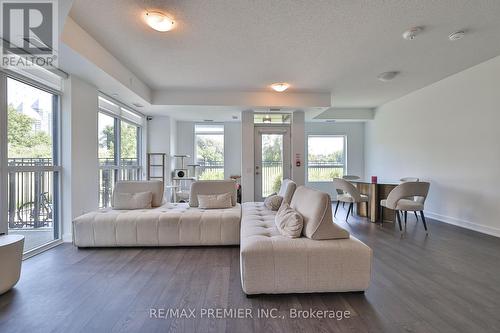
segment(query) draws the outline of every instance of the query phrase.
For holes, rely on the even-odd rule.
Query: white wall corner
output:
[[[305,115],[304,111],[294,111],[293,113],[291,129],[291,176],[294,181],[298,185],[305,185],[305,169],[306,159],[305,140],[306,142],[305,133]],[[297,160],[300,161],[300,166],[296,165]]]
[[[74,218],[84,213],[98,208],[98,167],[97,114],[98,92],[96,87],[73,75],[65,82],[62,103],[61,116],[62,128],[61,132],[62,140],[61,152],[62,164],[62,186],[61,190],[62,206],[61,222],[63,238],[71,235],[72,229],[71,223]]]
[[[65,233],[62,235],[62,239],[64,243],[73,243],[72,233]]]
[[[242,138],[241,141],[246,143],[242,145],[241,159],[242,173],[241,183],[242,187],[242,202],[249,202],[254,201],[254,111],[243,111],[241,116],[242,122],[241,134]]]

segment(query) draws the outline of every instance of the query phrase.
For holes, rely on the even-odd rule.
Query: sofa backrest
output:
[[[283,179],[280,189],[278,193],[279,196],[283,197],[283,202],[290,204],[295,191],[297,187],[296,183],[290,179]]]
[[[190,193],[189,206],[194,207],[198,207],[198,195],[222,194],[227,193],[231,193],[231,200],[232,206],[235,206],[237,202],[236,182],[232,180],[209,180],[205,181],[199,181],[193,182],[191,186]]]
[[[115,200],[115,194],[120,193],[129,193],[148,192],[152,192],[152,207],[157,207],[162,205],[163,201],[164,185],[163,181],[157,180],[152,180],[150,181],[118,181],[115,185],[113,192],[112,206],[114,206]]]
[[[299,186],[294,193],[290,206],[303,216],[304,227],[302,232],[305,237],[317,240],[330,239],[349,238],[349,232],[333,222],[331,200],[329,194],[324,192],[319,191],[303,186]]]

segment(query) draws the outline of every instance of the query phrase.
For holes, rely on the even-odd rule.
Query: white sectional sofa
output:
[[[232,207],[224,209],[202,209],[198,208],[197,200],[190,200],[189,204],[185,203],[173,204],[169,203],[163,204],[163,184],[157,181],[141,182],[118,182],[115,186],[114,194],[123,193],[151,191],[153,208],[149,209],[127,210],[104,209],[82,215],[73,220],[73,242],[76,247],[120,247],[143,246],[198,246],[221,245],[238,245],[240,240],[241,206],[236,203],[236,188],[234,181],[204,182],[195,182],[191,189],[191,197],[196,199],[198,194],[210,193],[215,194],[232,193]]]
[[[292,238],[281,235],[275,224],[276,212],[266,208],[263,203],[247,202],[241,206],[236,203],[236,189],[234,181],[200,181],[192,184],[189,204],[162,204],[163,184],[156,182],[119,182],[115,185],[114,196],[122,194],[152,192],[150,209],[125,210],[105,209],[85,214],[73,220],[73,245],[80,247],[179,246],[240,245],[240,261],[242,290],[248,295],[260,294],[363,291],[368,288],[371,276],[372,250],[333,222],[331,201],[328,194],[301,186],[297,188],[292,180],[284,180],[278,195],[303,217],[302,237]],[[231,206],[225,209],[202,209],[198,207],[198,194],[223,194],[231,192]],[[229,198],[225,196],[228,207]]]
[[[268,209],[262,203],[250,202],[242,204],[240,257],[241,281],[244,292],[249,295],[257,294],[331,292],[363,291],[368,288],[371,276],[372,250],[363,243],[352,236],[345,230],[335,225],[332,220],[331,200],[328,194],[301,186],[295,191],[290,205],[304,217],[303,236],[299,238],[289,238],[280,234],[275,225],[275,212]],[[338,237],[341,239],[321,239],[324,237]],[[295,186],[291,182],[284,186]],[[315,222],[322,220],[321,225]]]

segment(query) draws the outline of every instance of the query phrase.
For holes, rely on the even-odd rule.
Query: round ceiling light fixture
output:
[[[412,40],[416,38],[416,36],[424,29],[421,27],[413,27],[403,33],[403,38],[407,40]]]
[[[454,41],[462,39],[465,35],[465,31],[461,30],[453,33],[448,36],[448,37],[450,41]]]
[[[280,82],[282,83],[275,83],[271,84],[271,88],[277,92],[283,92],[289,88],[290,86],[291,85],[285,82]]]
[[[387,82],[392,80],[400,73],[397,71],[390,71],[382,73],[377,76],[377,79],[383,82]]]
[[[155,11],[147,11],[144,16],[146,23],[153,29],[160,32],[166,32],[171,30],[174,28],[175,22],[172,18],[163,13]]]

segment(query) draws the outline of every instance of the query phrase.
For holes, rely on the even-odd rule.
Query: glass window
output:
[[[254,123],[257,124],[289,124],[291,123],[292,115],[288,113],[273,113],[269,114],[265,113],[255,113],[254,116]]]
[[[217,180],[224,179],[224,125],[213,125],[197,124],[195,127],[195,144],[196,164],[199,164],[199,180]]]
[[[60,238],[58,229],[59,223],[57,211],[59,192],[58,182],[60,169],[58,165],[57,119],[59,110],[59,96],[12,78],[7,78],[7,146],[8,184],[7,188],[8,206],[7,219],[10,234],[20,234],[25,236],[24,251],[28,251],[44,245]]]
[[[107,207],[111,205],[111,201],[112,193],[117,176],[118,165],[116,157],[116,153],[115,149],[117,140],[116,139],[117,128],[115,118],[103,113],[98,113],[98,140],[99,172],[99,207]]]
[[[115,159],[115,155],[116,129],[115,118],[99,112],[98,119],[98,127],[99,161],[101,166],[104,166],[108,165],[112,166],[117,165],[117,161]]]
[[[120,123],[120,160],[121,180],[135,180],[139,179],[140,167],[139,144],[140,146],[140,127],[137,126],[122,120]]]
[[[308,182],[329,182],[333,180],[333,178],[342,177],[345,173],[345,159],[346,141],[345,136],[308,136],[308,140],[307,144],[308,150],[308,163],[307,167],[308,177]]]
[[[54,95],[16,80],[9,78],[7,79],[8,99],[8,155],[9,159],[16,158],[16,163],[21,162],[19,159],[23,159],[21,163],[31,165],[43,163],[51,166],[53,155],[53,123]]]
[[[283,134],[265,134],[263,133],[261,137],[262,139],[262,167],[261,171],[262,177],[261,176],[262,186],[262,197],[266,197],[275,192],[279,192],[283,177]]]
[[[114,185],[117,180],[137,180],[141,179],[141,160],[140,156],[141,138],[141,126],[128,119],[136,117],[139,123],[142,117],[106,99],[99,95],[99,105],[100,111],[98,115],[98,128],[99,162],[100,167],[99,174],[99,207],[110,207]]]

